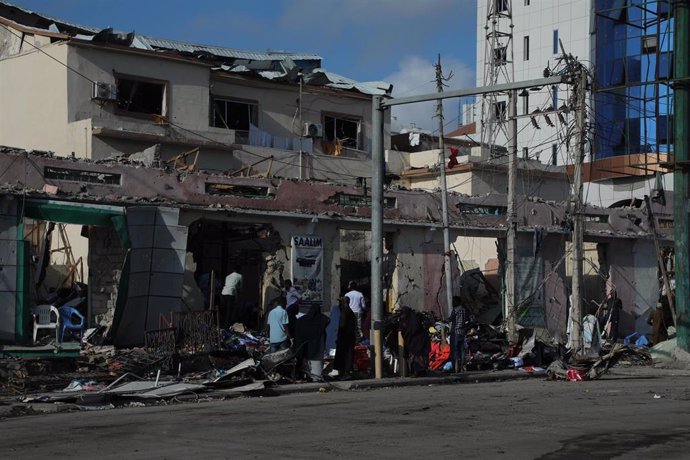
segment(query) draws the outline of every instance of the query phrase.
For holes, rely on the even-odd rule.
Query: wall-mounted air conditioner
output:
[[[321,124],[306,122],[304,125],[303,136],[312,138],[323,137],[323,127]]]
[[[92,99],[102,101],[113,101],[117,100],[117,85],[110,83],[98,82],[94,82],[93,86],[93,90]]]

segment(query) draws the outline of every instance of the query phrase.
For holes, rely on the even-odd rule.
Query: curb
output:
[[[273,387],[268,390],[279,395],[314,392],[333,391],[371,390],[385,388],[419,386],[480,383],[506,381],[545,377],[545,373],[529,373],[518,371],[500,371],[498,372],[474,372],[435,377],[411,377],[407,378],[399,377],[379,379],[375,379],[316,382]]]

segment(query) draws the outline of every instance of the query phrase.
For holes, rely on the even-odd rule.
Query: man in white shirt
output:
[[[363,294],[357,290],[357,283],[354,281],[350,281],[348,285],[348,291],[345,295],[349,302],[349,306],[355,315],[356,320],[357,340],[361,340],[363,336],[362,321],[366,307]]]
[[[221,328],[229,327],[234,323],[237,317],[237,305],[239,304],[238,299],[241,292],[243,281],[243,276],[237,272],[237,269],[233,267],[231,273],[226,277],[224,286],[221,295],[221,304],[222,308],[221,323]]]

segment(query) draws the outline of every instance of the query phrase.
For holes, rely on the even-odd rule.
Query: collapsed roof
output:
[[[369,95],[390,95],[393,88],[392,84],[382,81],[358,82],[321,68],[322,58],[316,54],[273,50],[261,52],[205,45],[141,35],[134,32],[125,33],[115,31],[111,28],[101,29],[79,25],[31,11],[8,2],[0,2],[0,23],[11,25],[20,25],[38,34],[49,34],[58,38],[86,41],[99,44],[120,46],[157,53],[172,54],[201,61],[210,65],[213,71],[260,78],[271,81],[297,83],[301,77],[304,84],[354,92]]]

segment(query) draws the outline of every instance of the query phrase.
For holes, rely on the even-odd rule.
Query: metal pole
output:
[[[675,310],[675,302],[671,290],[669,278],[659,241],[656,223],[656,218],[654,215],[651,201],[648,195],[645,195],[644,199],[647,207],[649,223],[653,236],[659,269],[662,275],[662,280],[672,316],[673,326],[677,328],[677,322]]]
[[[443,100],[438,98],[436,112],[438,119],[439,133],[438,137],[439,153],[438,164],[440,171],[441,199],[442,209],[443,239],[444,261],[444,275],[446,282],[446,315],[441,314],[442,317],[449,315],[453,305],[453,294],[452,275],[449,226],[448,204],[446,174],[444,135]],[[439,53],[436,68],[436,81],[438,94],[443,92],[443,77],[441,63]]]
[[[508,168],[508,177],[507,216],[508,222],[506,248],[506,258],[504,312],[504,316],[508,341],[511,345],[515,345],[518,340],[516,328],[517,290],[517,275],[516,271],[517,255],[517,228],[518,224],[516,208],[517,190],[517,136],[518,132],[517,123],[517,91],[512,89],[509,93],[508,109],[509,127]]]
[[[674,55],[673,71],[676,81],[674,87],[674,155],[675,159],[674,180],[674,221],[676,300],[677,336],[677,346],[683,350],[690,351],[690,257],[688,253],[689,225],[688,203],[690,199],[690,172],[689,168],[690,128],[687,123],[690,118],[690,86],[687,80],[690,75],[690,0],[675,0],[674,5]]]
[[[582,350],[582,298],[583,276],[583,263],[584,257],[583,248],[584,225],[582,212],[583,170],[585,140],[585,120],[587,77],[585,70],[581,68],[574,89],[577,93],[576,100],[576,148],[574,167],[574,187],[572,199],[572,204],[574,221],[572,237],[572,257],[573,261],[572,284],[572,322],[571,339],[574,355],[578,355]]]
[[[383,173],[384,163],[383,140],[384,119],[381,104],[383,97],[374,95],[372,103],[372,181],[371,238],[372,242],[371,255],[371,341],[374,346],[374,360],[375,378],[382,379],[382,344],[381,327],[383,316],[383,297],[382,272],[383,250]]]
[[[299,179],[302,180],[303,178],[303,144],[304,128],[302,114],[302,107],[303,85],[303,80],[301,72],[299,78],[299,103],[298,107],[299,113],[299,131],[300,135],[299,164]]]

